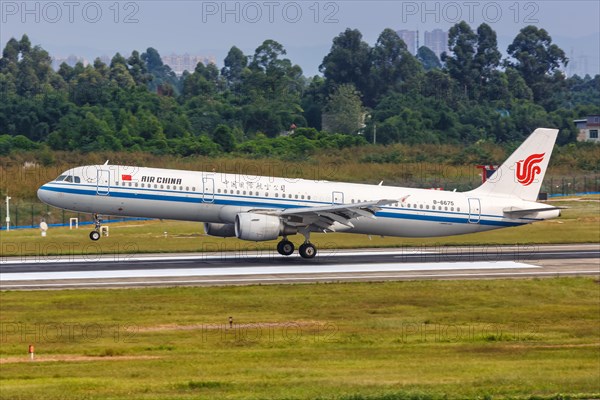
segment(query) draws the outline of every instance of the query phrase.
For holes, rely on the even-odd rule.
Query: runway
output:
[[[314,260],[304,260],[298,256],[284,257],[272,252],[242,252],[197,254],[81,256],[61,256],[0,259],[0,290],[159,286],[192,285],[227,285],[312,282],[371,281],[422,279],[480,279],[566,276],[583,275],[600,276],[600,244],[586,245],[552,245],[441,247],[429,247],[370,250],[322,250]]]

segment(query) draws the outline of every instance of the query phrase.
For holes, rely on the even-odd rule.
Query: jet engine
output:
[[[284,226],[279,217],[275,216],[256,213],[240,213],[236,215],[235,226],[235,234],[239,239],[251,241],[265,241],[277,239],[281,234],[288,234],[287,230]]]
[[[236,237],[236,230],[234,224],[205,223],[204,224],[204,229],[206,234],[210,236],[221,237],[225,238],[228,237]]]

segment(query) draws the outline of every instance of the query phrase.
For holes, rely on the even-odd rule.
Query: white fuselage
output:
[[[558,210],[544,210],[522,217],[511,217],[503,211],[509,208],[536,209],[545,208],[543,204],[525,201],[511,196],[476,196],[473,191],[464,193],[410,188],[246,175],[104,165],[94,165],[74,168],[64,173],[74,179],[48,182],[39,189],[38,196],[44,202],[57,207],[80,212],[119,216],[157,218],[227,224],[233,224],[237,214],[252,210],[287,209],[356,203],[380,199],[398,199],[397,203],[382,207],[375,215],[377,219],[361,218],[353,222],[353,226],[338,226],[335,231],[389,236],[426,237],[456,235],[521,225],[558,216]]]

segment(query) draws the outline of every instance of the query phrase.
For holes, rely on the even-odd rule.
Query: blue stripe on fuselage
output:
[[[148,200],[181,202],[185,203],[210,204],[249,207],[279,208],[283,209],[296,208],[302,208],[307,207],[304,205],[274,203],[272,198],[270,202],[220,199],[216,196],[224,197],[228,195],[217,194],[212,201],[204,201],[201,194],[194,194],[194,197],[184,197],[175,195],[159,194],[161,195],[142,193],[129,193],[115,190],[115,188],[111,188],[110,197]],[[451,217],[435,215],[421,215],[403,212],[378,211],[375,215],[378,217],[417,220],[444,223],[469,224],[476,224],[468,220],[468,214],[460,213],[443,212],[441,213],[455,215]],[[43,185],[39,190],[46,190],[54,192],[74,194],[93,196],[97,195],[96,190],[89,190],[61,187],[56,187]],[[502,221],[490,220],[481,218],[478,223],[482,225],[507,227],[518,226],[526,224],[522,222]],[[311,202],[328,205],[330,203]],[[243,196],[231,196],[237,199]],[[499,216],[490,216],[496,218],[503,218]],[[100,197],[107,197],[101,194]],[[287,201],[285,198],[280,201]]]

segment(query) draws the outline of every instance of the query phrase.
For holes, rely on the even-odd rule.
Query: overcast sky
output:
[[[134,49],[142,51],[152,46],[162,54],[185,53],[214,56],[219,65],[231,46],[236,45],[249,55],[264,39],[274,39],[283,44],[288,51],[288,57],[303,68],[306,75],[318,73],[318,66],[330,47],[333,38],[348,27],[359,29],[368,43],[373,44],[384,28],[420,30],[423,45],[423,31],[438,28],[446,30],[459,20],[466,20],[475,29],[481,22],[488,22],[498,34],[501,50],[505,52],[506,47],[522,27],[532,24],[544,28],[575,62],[585,63],[590,72],[599,73],[600,31],[599,22],[600,2],[596,0],[582,1],[317,1],[127,1],[73,1],[69,0],[21,2],[0,0],[0,41],[2,48],[11,36],[19,38],[26,32],[34,44],[39,44],[55,56],[66,56],[73,54],[91,59],[96,56],[111,55],[118,51],[127,55]]]

